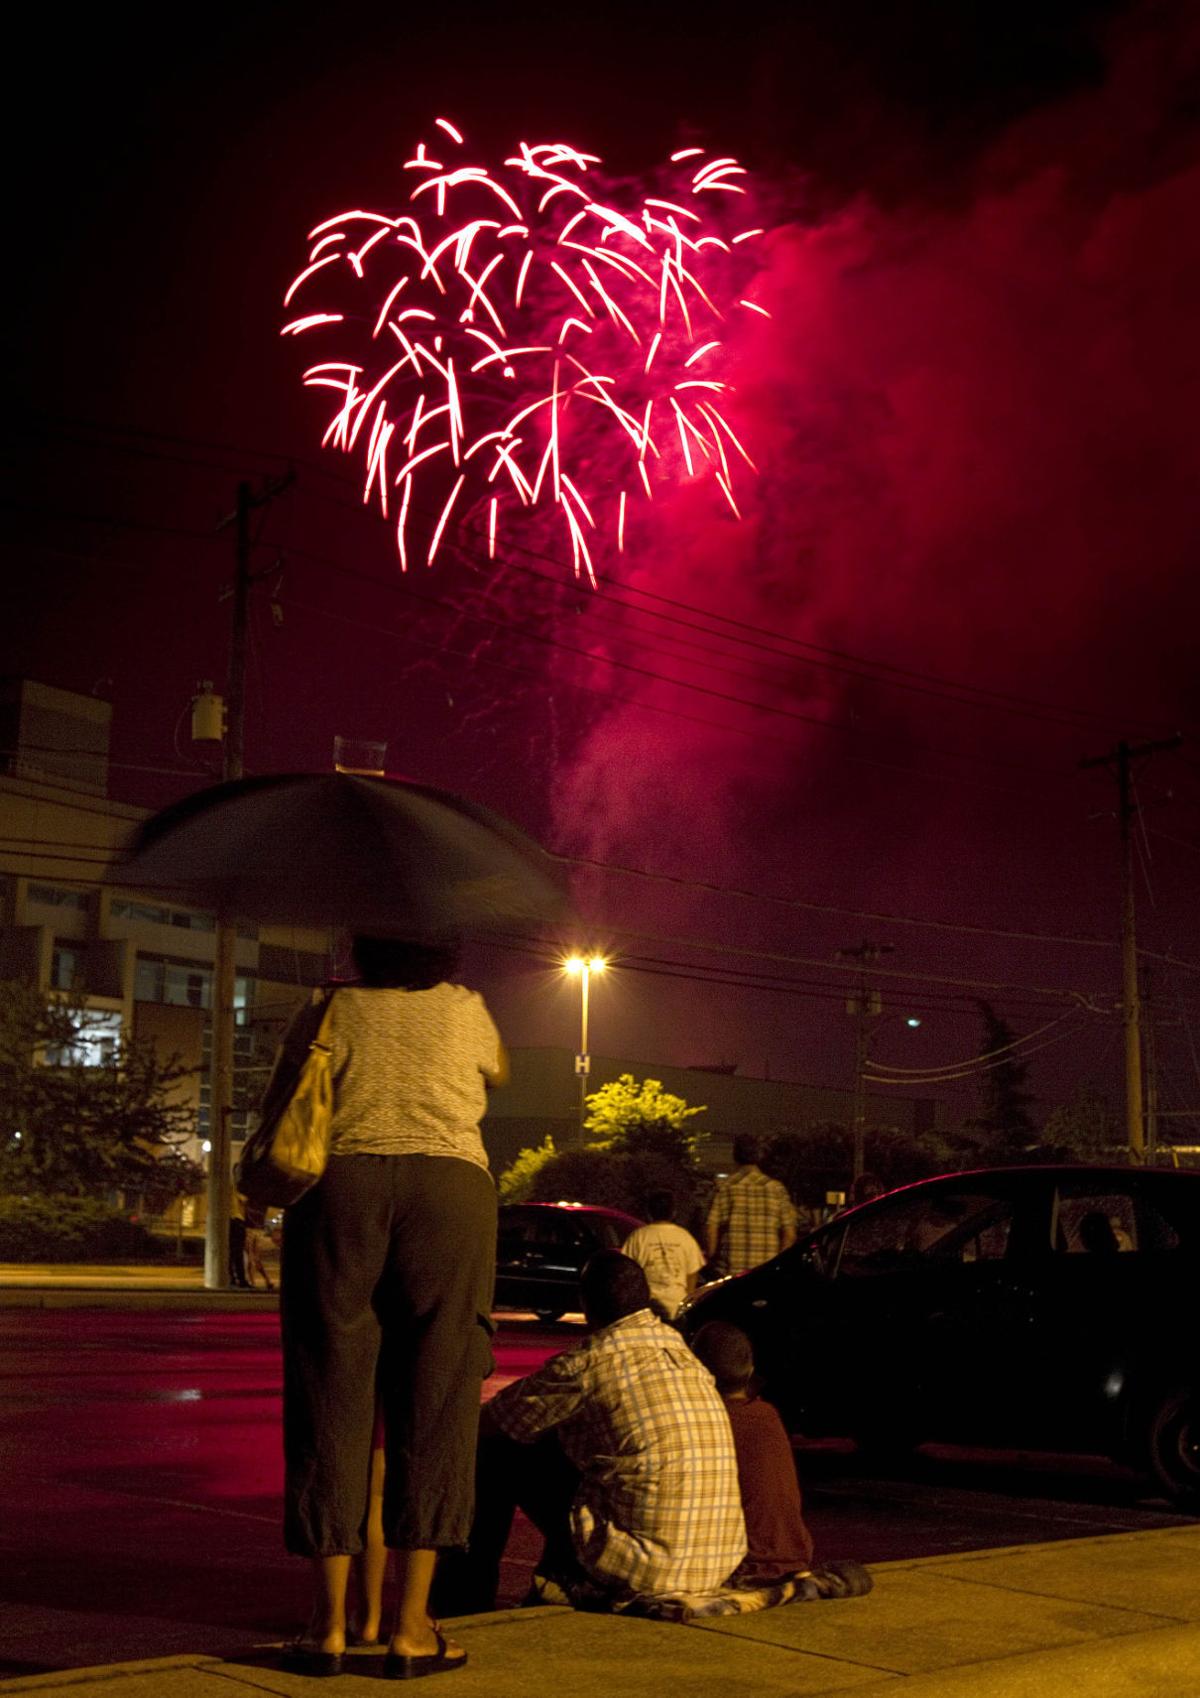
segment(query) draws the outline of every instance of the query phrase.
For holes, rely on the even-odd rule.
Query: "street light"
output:
[[[883,1013],[881,993],[871,991],[857,997],[847,999],[847,1012],[857,1016],[853,1145],[853,1178],[859,1178],[865,1167],[866,1094],[873,1041],[881,1028],[902,1016]],[[922,1023],[920,1016],[903,1016],[905,1027],[910,1030],[920,1029]]]
[[[580,1098],[579,1113],[580,1141],[582,1144],[586,1115],[586,1102],[590,1057],[588,1051],[589,984],[592,975],[603,973],[608,963],[600,956],[585,957],[578,955],[572,955],[564,960],[563,967],[567,975],[580,978],[581,992],[581,1030],[580,1049],[575,1058],[575,1070],[580,1082]]]

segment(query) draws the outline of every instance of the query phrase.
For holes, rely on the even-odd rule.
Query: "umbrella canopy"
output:
[[[433,941],[463,932],[564,917],[569,906],[553,860],[502,816],[450,792],[401,780],[329,773],[257,776],[207,788],[156,814],[143,824],[112,878],[123,886],[164,891],[229,918],[309,926],[343,926],[368,934]]]

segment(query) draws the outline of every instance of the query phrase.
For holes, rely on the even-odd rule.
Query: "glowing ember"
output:
[[[539,508],[556,511],[571,547],[575,573],[596,582],[589,536],[602,530],[623,550],[632,515],[626,498],[651,499],[656,486],[710,476],[735,516],[734,468],[754,464],[725,414],[730,384],[720,376],[732,321],[766,310],[745,296],[755,270],[751,250],[763,231],[729,223],[747,174],[735,160],[692,147],[676,152],[649,192],[621,206],[592,193],[599,159],[562,144],[522,145],[497,171],[459,162],[464,138],[441,117],[433,153],[423,141],[403,167],[415,179],[408,212],[395,216],[355,208],[323,222],[310,233],[310,256],[283,299],[295,311],[282,335],[317,334],[331,349],[353,335],[356,358],[324,358],[303,373],[306,387],[331,389],[339,397],[322,442],[363,457],[365,503],[376,497],[385,517],[395,513],[398,554],[406,568],[419,512],[430,566],[450,528],[475,516],[494,559],[499,526]]]

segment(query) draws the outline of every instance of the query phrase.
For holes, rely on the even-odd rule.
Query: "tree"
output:
[[[522,1147],[512,1163],[501,1175],[498,1182],[499,1201],[503,1204],[522,1202],[530,1198],[534,1184],[543,1168],[556,1157],[556,1149],[552,1138],[548,1134],[539,1147]]]
[[[1014,1032],[988,1002],[980,1000],[978,1006],[982,1021],[980,1060],[984,1064],[979,1083],[980,1114],[965,1124],[964,1131],[981,1158],[1002,1161],[1011,1160],[1024,1155],[1038,1144],[1038,1136],[1030,1111],[1035,1098],[1025,1087],[1029,1065],[1017,1058]]]
[[[539,1169],[528,1192],[528,1200],[547,1202],[568,1201],[588,1203],[618,1209],[644,1220],[648,1196],[654,1191],[669,1190],[674,1198],[676,1219],[686,1227],[692,1219],[699,1185],[699,1174],[651,1151],[620,1151],[588,1147],[560,1152]]]
[[[821,1211],[827,1190],[847,1190],[852,1156],[852,1133],[848,1127],[832,1122],[815,1122],[799,1128],[780,1130],[768,1137],[761,1166],[765,1172],[784,1183],[794,1202],[812,1211]],[[868,1127],[866,1133],[866,1166],[888,1189],[955,1168],[957,1163],[949,1140],[933,1129],[917,1133],[889,1127]]]
[[[697,1136],[686,1129],[687,1121],[706,1110],[662,1089],[661,1082],[649,1078],[640,1082],[628,1073],[588,1095],[585,1127],[590,1139],[582,1149],[557,1151],[550,1137],[537,1149],[523,1149],[500,1179],[501,1201],[578,1201],[620,1209],[641,1218],[649,1193],[668,1189],[674,1196],[677,1218],[682,1222],[691,1217],[698,1186]]]
[[[1127,1155],[1123,1130],[1118,1124],[1107,1098],[1094,1083],[1086,1081],[1078,1085],[1070,1102],[1051,1111],[1044,1123],[1042,1136],[1047,1155],[1053,1158],[1093,1160],[1125,1160]]]
[[[679,1163],[685,1169],[695,1168],[699,1135],[685,1130],[685,1122],[706,1110],[704,1106],[689,1106],[684,1098],[663,1090],[661,1082],[648,1078],[639,1083],[628,1073],[587,1095],[587,1113],[584,1124],[592,1148],[617,1152],[654,1154]]]
[[[111,1189],[138,1189],[169,1196],[198,1186],[202,1171],[182,1155],[181,1145],[194,1134],[194,1116],[188,1105],[172,1100],[173,1088],[190,1072],[177,1056],[162,1062],[151,1045],[122,1039],[96,1064],[84,1060],[100,1021],[77,997],[50,998],[21,983],[0,982],[0,1189],[10,1192],[89,1197]]]

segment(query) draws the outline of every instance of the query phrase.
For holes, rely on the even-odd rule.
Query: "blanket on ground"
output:
[[[704,1617],[751,1613],[785,1604],[864,1595],[874,1587],[871,1575],[860,1563],[846,1560],[819,1566],[764,1584],[741,1583],[736,1572],[728,1584],[708,1592],[644,1593],[621,1596],[585,1581],[535,1574],[528,1602],[565,1605],[585,1611],[613,1613],[647,1619],[687,1622]]]

